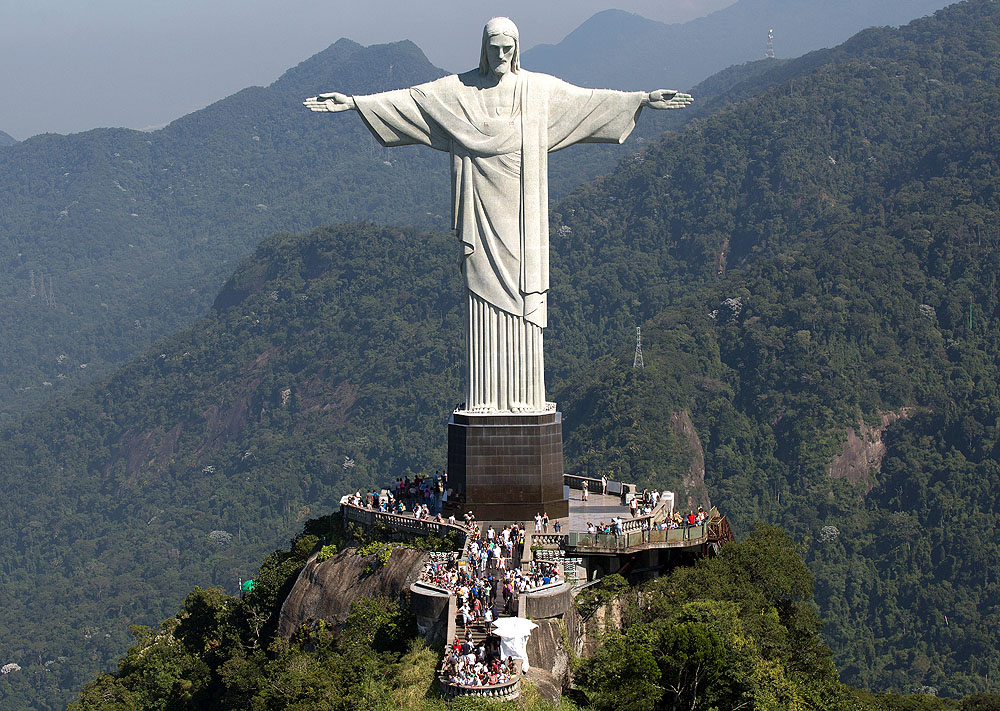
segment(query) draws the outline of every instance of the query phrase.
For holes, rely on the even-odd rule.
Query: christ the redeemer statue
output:
[[[354,97],[334,92],[307,99],[304,104],[314,112],[358,111],[371,133],[386,147],[421,143],[451,155],[453,226],[463,246],[462,272],[466,281],[467,375],[466,410],[476,413],[540,412],[552,407],[545,402],[542,333],[547,324],[547,295],[549,284],[547,153],[581,142],[621,143],[631,132],[642,108],[671,109],[686,107],[693,100],[689,94],[666,90],[628,92],[579,88],[549,75],[525,71],[519,67],[518,28],[508,18],[494,18],[485,25],[479,68],[407,89]]]

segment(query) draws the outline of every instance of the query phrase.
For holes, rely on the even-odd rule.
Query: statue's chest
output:
[[[521,126],[519,121],[512,117],[507,116],[503,117],[488,117],[479,121],[479,128],[481,132],[489,136],[512,136],[515,134],[520,135]]]
[[[515,92],[513,87],[498,87],[494,89],[484,92],[482,96],[482,104],[485,111],[487,120],[491,121],[504,120],[511,120],[516,112],[515,109]]]

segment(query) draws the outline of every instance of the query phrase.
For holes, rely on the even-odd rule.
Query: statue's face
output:
[[[511,71],[511,64],[516,46],[515,40],[509,36],[500,34],[490,37],[487,47],[487,56],[492,72],[499,78]]]

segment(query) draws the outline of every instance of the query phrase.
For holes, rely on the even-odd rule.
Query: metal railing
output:
[[[698,525],[662,530],[626,530],[620,535],[605,533],[569,533],[566,544],[569,549],[585,548],[611,550],[619,550],[651,544],[672,544],[699,543],[707,541],[709,534],[709,524],[706,522]]]

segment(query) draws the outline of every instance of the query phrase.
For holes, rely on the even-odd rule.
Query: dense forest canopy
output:
[[[1000,7],[979,1],[962,3],[900,29],[867,30],[839,48],[790,62],[753,65],[720,80],[742,99],[639,152],[606,178],[584,186],[552,209],[552,316],[547,345],[551,392],[564,412],[567,466],[680,490],[691,473],[692,441],[676,432],[671,416],[687,412],[703,448],[706,489],[745,535],[755,519],[781,523],[799,544],[813,576],[823,634],[845,681],[877,690],[932,691],[954,697],[997,689],[998,545],[988,533],[998,527],[1000,376],[997,363],[998,155]],[[109,669],[129,642],[128,624],[153,625],[171,614],[193,585],[232,587],[262,555],[312,516],[330,510],[345,489],[444,466],[445,415],[458,399],[461,320],[455,239],[440,233],[362,224],[271,237],[233,273],[202,322],[159,343],[121,370],[6,427],[0,435],[0,470],[7,495],[2,506],[0,661],[20,664],[23,671],[0,677],[5,708],[57,708],[97,669]],[[830,475],[849,430],[881,432],[882,462],[850,478]],[[645,370],[631,369],[635,325],[643,326]]]

